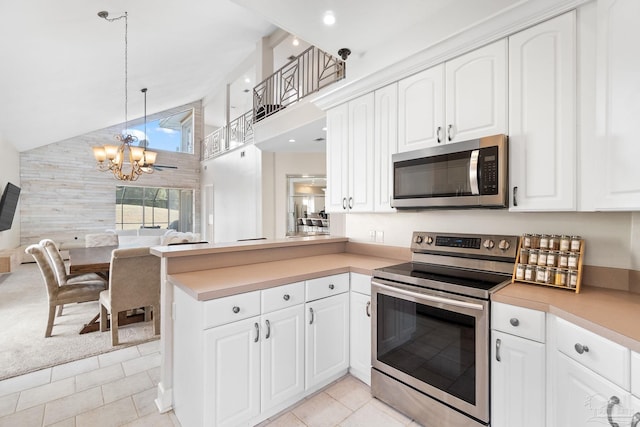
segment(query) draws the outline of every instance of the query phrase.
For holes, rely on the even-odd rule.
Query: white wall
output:
[[[287,225],[287,175],[309,175],[326,176],[326,153],[283,153],[275,153],[275,176],[274,180],[275,192],[275,238],[282,238],[286,237]]]
[[[630,269],[640,266],[640,213],[620,212],[548,213],[514,213],[503,210],[444,210],[440,211],[425,211],[401,212],[386,214],[347,214],[345,235],[355,241],[370,243],[370,230],[384,231],[384,245],[409,247],[412,231],[431,231],[502,234],[520,235],[524,233],[546,233],[580,235],[585,239],[585,264]]]
[[[19,153],[12,144],[5,140],[0,133],[0,192],[3,191],[7,183],[10,182],[21,187],[20,174],[20,157]],[[20,245],[21,216],[20,211],[22,204],[19,200],[18,208],[15,214],[11,230],[0,231],[0,249],[12,249]]]

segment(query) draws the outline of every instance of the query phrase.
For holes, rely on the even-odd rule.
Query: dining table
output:
[[[112,250],[120,248],[117,246],[100,246],[96,247],[91,247],[69,248],[69,273],[72,275],[90,273],[96,273],[106,279],[108,284]],[[130,313],[124,312],[118,314],[118,324],[122,326],[132,323],[144,321],[144,314],[134,311]],[[90,322],[84,325],[79,332],[81,334],[98,331],[100,330],[100,312],[92,318]]]

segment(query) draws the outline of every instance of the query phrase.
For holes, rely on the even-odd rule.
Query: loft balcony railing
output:
[[[253,111],[252,109],[230,122],[228,126],[223,126],[205,137],[202,148],[203,160],[209,159],[240,146],[249,143],[253,141]]]
[[[317,48],[312,46],[253,88],[253,110],[246,113],[208,135],[203,139],[202,160],[210,159],[235,148],[253,141],[253,126],[256,122],[272,115],[284,108],[325,87],[341,80],[346,76],[346,63]]]
[[[314,93],[327,86],[345,78],[346,72],[346,63],[317,48],[312,46],[256,86],[253,91],[253,100],[254,122],[258,121],[270,116],[309,95]]]

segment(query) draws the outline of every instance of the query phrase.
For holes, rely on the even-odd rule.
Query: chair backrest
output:
[[[49,301],[55,300],[58,293],[58,285],[55,274],[48,255],[40,244],[32,244],[25,249],[25,252],[33,256],[40,270],[47,289]]]
[[[49,239],[43,239],[39,243],[44,249],[48,255],[59,286],[67,285],[67,277],[68,277],[65,264],[57,246],[53,240]]]
[[[117,246],[119,243],[118,235],[114,233],[106,232],[108,233],[103,233],[87,234],[85,237],[85,247],[113,246]]]
[[[161,243],[163,245],[168,245],[178,243],[200,242],[200,233],[184,232],[179,232],[172,230],[166,232],[162,238]]]
[[[117,249],[112,252],[109,280],[109,288],[112,311],[122,311],[126,309],[158,304],[160,297],[160,258],[150,254],[150,248],[135,248]]]

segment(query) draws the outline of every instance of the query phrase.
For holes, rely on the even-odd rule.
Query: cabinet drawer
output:
[[[267,289],[262,291],[261,300],[262,298],[262,312],[263,314],[284,308],[303,303],[305,302],[304,297],[305,291],[304,282],[298,282]]]
[[[545,342],[545,313],[540,311],[501,303],[494,302],[491,306],[492,310],[491,320],[492,324],[491,328],[497,330],[514,335],[543,343]]]
[[[209,328],[233,322],[255,316],[260,314],[260,291],[255,291],[207,301],[204,304],[204,322],[203,329]]]
[[[622,346],[585,329],[564,320],[556,317],[557,345],[558,350],[626,390],[630,390],[630,350]]]
[[[631,352],[631,391],[635,396],[640,397],[640,353]]]
[[[350,282],[352,291],[371,296],[371,276],[363,274],[351,272],[350,275]]]
[[[344,273],[335,275],[313,279],[306,281],[306,301],[311,301],[349,291],[349,273]]]

